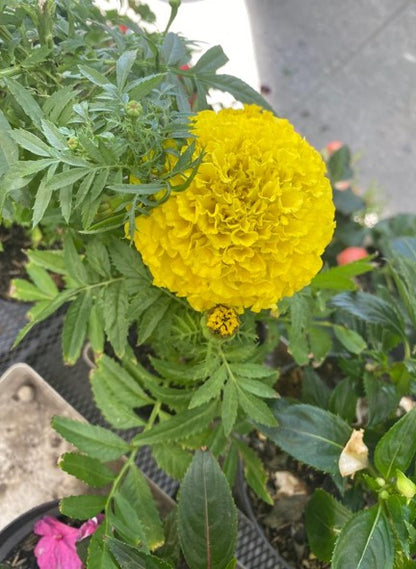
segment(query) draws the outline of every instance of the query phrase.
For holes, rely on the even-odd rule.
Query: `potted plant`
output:
[[[28,250],[27,279],[14,280],[14,297],[33,303],[28,321],[15,342],[59,309],[65,309],[61,343],[65,362],[74,365],[88,339],[96,365],[91,374],[91,389],[107,427],[54,418],[54,428],[80,450],[62,460],[62,469],[92,484],[109,480],[107,462],[126,456],[120,470],[111,478],[111,490],[104,496],[66,498],[61,504],[62,512],[84,520],[104,511],[105,520],[91,538],[84,562],[93,569],[96,557],[121,568],[130,561],[140,566],[173,562],[159,547],[164,538],[134,460],[140,447],[149,446],[158,465],[169,475],[181,481],[179,523],[182,550],[190,567],[231,567],[235,562],[231,547],[214,560],[207,551],[224,541],[235,544],[224,529],[216,528],[218,539],[207,547],[207,525],[194,524],[190,501],[200,513],[211,499],[221,518],[221,504],[231,505],[220,488],[233,487],[240,465],[250,489],[272,508],[274,501],[255,437],[272,442],[299,461],[330,475],[334,497],[318,491],[310,500],[306,519],[312,548],[325,564],[331,559],[333,568],[370,567],[374,558],[380,567],[412,567],[413,548],[412,445],[403,444],[407,432],[413,437],[414,411],[398,416],[400,397],[412,395],[414,319],[414,243],[411,238],[386,239],[390,226],[370,228],[365,223],[365,202],[351,190],[351,157],[348,147],[328,148],[327,162],[283,119],[278,118],[259,94],[236,78],[217,73],[227,59],[218,45],[189,67],[193,45],[168,30],[180,3],[170,0],[172,14],[164,33],[148,32],[144,26],[114,14],[101,15],[94,7],[49,0],[38,6],[28,1],[3,7],[1,84],[3,91],[1,205],[5,220],[25,220],[58,238],[53,247]],[[280,396],[279,369],[290,373],[296,368],[302,389]],[[209,96],[211,89],[228,90],[237,100],[234,108],[216,108]],[[204,468],[215,474],[219,490],[206,493],[194,480],[204,480]],[[349,263],[339,254],[349,245],[371,254]],[[187,550],[188,537],[196,528],[202,529]],[[16,49],[16,37],[23,38],[22,48]],[[364,539],[350,539],[362,530]]]

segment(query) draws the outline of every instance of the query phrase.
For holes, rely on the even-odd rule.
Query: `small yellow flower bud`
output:
[[[384,479],[380,477],[377,477],[379,478],[375,478],[377,479],[375,480],[377,484],[381,487],[385,486],[386,483]]]
[[[131,117],[135,118],[139,116],[142,112],[142,106],[138,101],[132,100],[127,103],[126,108],[126,114]]]
[[[397,489],[401,495],[405,497],[410,499],[414,497],[416,493],[416,484],[407,477],[404,473],[397,469],[396,474],[396,485]]]
[[[206,324],[209,330],[213,333],[223,338],[229,338],[235,334],[240,324],[238,316],[234,309],[221,305],[217,305],[207,313]]]
[[[74,150],[78,148],[79,144],[78,138],[76,137],[70,137],[68,140],[68,147],[72,150]]]

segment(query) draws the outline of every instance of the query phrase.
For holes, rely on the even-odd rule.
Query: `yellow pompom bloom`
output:
[[[183,192],[173,193],[165,203],[136,219],[135,244],[152,274],[155,286],[164,287],[182,297],[186,297],[193,308],[199,311],[207,310],[219,304],[242,311],[246,308],[256,311],[275,307],[277,302],[307,285],[322,266],[321,256],[334,231],[334,210],[331,186],[325,174],[325,165],[320,154],[298,134],[290,123],[255,105],[248,105],[241,109],[226,109],[216,112],[209,110],[198,113],[192,120],[192,131],[196,136],[196,155],[203,151],[203,160],[190,186]]]
[[[208,312],[206,319],[206,325],[211,332],[218,335],[223,338],[228,338],[234,335],[237,331],[240,324],[238,316],[234,309],[221,305],[217,305]]]

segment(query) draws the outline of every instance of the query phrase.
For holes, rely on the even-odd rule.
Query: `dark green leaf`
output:
[[[13,131],[10,133],[14,140],[22,147],[32,153],[39,156],[50,157],[54,155],[51,152],[52,149],[40,139],[32,133],[29,132],[22,129],[18,129]]]
[[[283,400],[277,400],[272,407],[274,414],[279,424],[274,428],[262,427],[262,431],[274,442],[285,451],[299,460],[323,471],[335,475],[339,474],[338,462],[341,453],[351,434],[351,427],[339,417],[316,407],[302,404],[296,405],[289,405]]]
[[[261,94],[242,80],[234,76],[223,74],[218,74],[214,76],[209,75],[205,80],[205,77],[199,76],[199,80],[206,83],[209,87],[230,93],[238,101],[248,104],[255,104],[265,109],[274,113],[274,111],[270,104],[266,101]]]
[[[83,65],[79,65],[79,69],[82,74],[93,83],[98,86],[105,87],[111,85],[111,81],[105,76],[93,68]]]
[[[152,445],[152,453],[159,467],[170,476],[178,480],[182,479],[191,462],[192,458],[191,454],[180,446],[171,443],[167,444],[158,444]]]
[[[122,357],[124,353],[127,341],[127,336],[129,323],[127,318],[128,314],[128,300],[125,281],[119,280],[107,286],[104,292],[102,311],[104,318],[105,330],[109,340],[111,343],[117,356]]]
[[[277,425],[276,419],[267,404],[261,399],[239,388],[238,389],[238,401],[242,408],[246,413],[249,419],[261,425],[273,426]]]
[[[379,441],[376,447],[374,457],[375,464],[382,476],[388,479],[393,475],[396,469],[406,471],[416,452],[416,409],[413,409],[407,413],[388,430]]]
[[[345,327],[336,324],[333,328],[336,337],[343,345],[349,351],[354,354],[359,354],[366,348],[367,344],[360,334],[355,331]]]
[[[336,543],[332,560],[332,569],[373,569],[378,568],[389,569],[393,569],[394,553],[394,541],[387,521],[382,511],[381,506],[375,506],[368,510],[362,511],[349,520],[343,528]]]
[[[331,391],[327,385],[315,371],[310,367],[305,367],[303,371],[302,392],[302,402],[308,404],[327,409],[331,392]]]
[[[237,537],[237,513],[228,483],[225,477],[213,456],[208,452],[197,451],[181,486],[178,508],[178,524],[179,536],[183,552],[190,569],[225,569],[234,556]]]
[[[383,421],[392,413],[397,409],[401,396],[393,384],[373,375],[369,373],[365,373],[364,378],[364,387],[367,398],[368,409],[369,413],[368,420],[368,427],[373,427]]]
[[[328,493],[321,489],[316,489],[306,507],[305,514],[305,525],[308,537],[309,544],[314,554],[322,561],[328,562],[331,560],[334,546],[339,533],[347,521],[352,517],[352,513]]]
[[[139,100],[151,92],[154,88],[158,86],[161,81],[166,77],[166,73],[160,73],[158,74],[150,75],[136,80],[130,83],[127,88],[129,92],[131,99],[135,99]]]
[[[87,272],[85,267],[79,254],[75,246],[71,235],[67,233],[64,240],[64,246],[63,246],[65,266],[68,273],[72,278],[80,284],[87,284],[88,280]]]
[[[270,505],[273,505],[274,502],[267,489],[267,483],[268,477],[262,462],[258,454],[251,448],[246,445],[242,442],[235,440],[234,443],[238,449],[243,461],[245,478],[249,485],[260,498]]]
[[[174,567],[165,561],[157,557],[144,553],[136,548],[114,538],[109,538],[107,541],[108,547],[116,560],[120,569],[174,569]]]
[[[137,50],[123,52],[119,59],[117,60],[116,65],[116,80],[119,91],[123,90],[128,76],[135,61],[137,56]]]
[[[329,406],[329,410],[333,413],[338,415],[344,419],[349,423],[353,423],[356,415],[356,409],[358,397],[354,380],[347,377],[339,382],[333,390],[330,397]]]
[[[213,374],[202,386],[197,389],[192,398],[189,407],[191,408],[196,407],[210,400],[219,396],[223,387],[225,381],[227,377],[227,370],[222,364]]]

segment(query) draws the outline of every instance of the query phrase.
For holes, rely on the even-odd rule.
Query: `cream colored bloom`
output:
[[[358,471],[367,468],[368,464],[368,448],[363,441],[364,429],[353,430],[352,435],[341,453],[339,460],[339,469],[342,477],[353,476]]]

